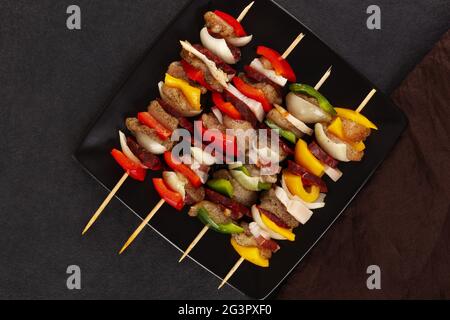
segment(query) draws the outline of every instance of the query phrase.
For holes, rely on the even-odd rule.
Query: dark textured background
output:
[[[0,146],[0,298],[138,298],[219,299],[244,297],[229,287],[217,292],[217,279],[192,262],[177,265],[178,252],[148,229],[123,258],[116,253],[121,243],[137,223],[137,218],[114,200],[100,223],[85,239],[81,239],[80,232],[89,216],[105,195],[105,191],[80,168],[71,156],[87,127],[135,63],[186,1],[121,1],[117,0],[99,1],[80,0],[75,2],[82,8],[82,31],[70,31],[65,28],[66,9],[73,1],[27,0],[2,1],[0,6],[0,128],[3,135]],[[447,0],[422,0],[412,1],[376,0],[382,11],[382,31],[369,31],[365,25],[367,6],[374,2],[357,0],[333,1],[279,0],[282,4],[373,82],[388,93],[394,89],[404,77],[449,27],[450,7]],[[67,265],[78,264],[82,270],[82,291],[68,291],[65,286]],[[328,274],[334,272],[322,266],[319,271]]]

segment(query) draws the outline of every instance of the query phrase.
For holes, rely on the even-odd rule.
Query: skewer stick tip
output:
[[[111,191],[97,210],[91,218],[85,227],[82,232],[83,237],[96,221],[113,198],[120,188],[127,179],[129,177],[128,173],[125,173],[115,186]]]
[[[356,110],[357,113],[361,113],[363,110],[367,105],[373,97],[377,92],[377,90],[373,88],[360,105]]]
[[[179,263],[181,263],[189,254],[194,248],[197,244],[203,237],[209,229],[209,226],[206,225],[200,232],[196,237],[191,243],[183,254],[181,258],[179,259]]]
[[[253,1],[245,8],[244,9],[236,20],[239,22],[243,22],[242,21],[248,13],[253,6],[255,2],[256,1]]]
[[[165,200],[161,199],[158,203],[147,216],[129,238],[120,251],[119,254],[120,255],[129,247],[144,228],[150,221],[158,211],[165,202]]]
[[[322,77],[319,81],[314,88],[317,90],[319,90],[321,87],[327,80],[331,74],[332,70],[332,66],[329,67],[329,68]]]
[[[234,274],[238,269],[240,266],[245,260],[245,259],[241,257],[236,263],[233,267],[228,273],[223,280],[219,286],[218,289],[219,290],[223,287]]]

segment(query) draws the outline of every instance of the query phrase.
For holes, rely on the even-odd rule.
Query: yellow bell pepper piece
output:
[[[201,106],[201,90],[198,88],[192,86],[187,82],[181,79],[176,78],[168,74],[166,74],[165,79],[165,84],[170,87],[177,88],[181,90],[191,106],[196,110],[200,110]]]
[[[289,229],[282,228],[277,225],[272,221],[265,215],[261,213],[261,218],[263,223],[271,230],[276,233],[277,233],[285,238],[290,241],[295,241],[295,234]]]
[[[377,126],[364,116],[362,114],[350,109],[340,108],[335,108],[336,112],[337,112],[338,116],[351,120],[367,128],[378,130]]]
[[[250,262],[258,266],[263,267],[269,267],[269,260],[262,257],[261,257],[259,249],[256,247],[245,247],[240,245],[236,242],[234,238],[231,238],[231,244],[236,251],[241,257]]]
[[[357,151],[364,151],[366,148],[365,144],[363,143],[365,142],[360,141],[360,142],[353,144],[352,147]]]
[[[306,142],[300,138],[296,145],[295,152],[295,161],[306,169],[311,173],[319,177],[322,177],[325,169],[323,164],[311,153]]]
[[[284,172],[284,179],[286,183],[287,187],[292,194],[297,196],[306,202],[311,203],[315,202],[319,198],[320,194],[320,187],[316,186],[312,186],[309,192],[305,190],[301,177],[296,175],[289,172]]]
[[[342,121],[340,117],[336,117],[331,123],[328,127],[328,131],[337,137],[342,140],[345,140],[345,134],[344,134]]]

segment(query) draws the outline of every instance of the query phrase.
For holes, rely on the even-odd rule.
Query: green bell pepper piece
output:
[[[206,225],[213,230],[220,233],[227,234],[234,234],[243,233],[244,229],[241,227],[231,222],[227,224],[218,224],[211,219],[208,212],[205,208],[199,208],[197,212],[197,215],[200,221]]]
[[[290,89],[292,92],[297,93],[305,94],[316,99],[321,109],[333,116],[337,116],[337,113],[329,101],[318,91],[309,85],[296,83],[290,85]]]
[[[269,120],[266,120],[265,122],[268,127],[275,131],[282,137],[288,141],[293,144],[296,144],[297,140],[297,138],[293,132],[286,130],[283,129],[277,126],[276,124]]]
[[[209,187],[215,191],[224,195],[230,198],[232,198],[234,193],[234,190],[232,185],[231,182],[225,179],[210,179],[212,180],[208,180],[207,185]]]

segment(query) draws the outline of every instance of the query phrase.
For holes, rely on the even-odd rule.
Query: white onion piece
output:
[[[215,116],[221,125],[222,123],[223,125],[223,115],[221,111],[216,107],[212,107],[211,110],[212,112]]]
[[[226,41],[232,45],[236,47],[243,47],[250,43],[252,41],[253,37],[253,35],[248,35],[248,36],[232,38],[227,38]]]
[[[285,206],[288,213],[296,219],[300,223],[304,224],[310,219],[312,215],[312,211],[305,206],[302,202],[294,199],[290,199],[288,195],[283,188],[279,187],[275,187],[275,192],[276,196],[281,203]]]
[[[327,135],[323,126],[320,122],[315,125],[315,131],[316,139],[321,148],[333,158],[339,161],[346,162],[350,161],[347,156],[347,145],[344,143],[336,143],[331,140]]]
[[[295,127],[302,132],[310,136],[314,133],[314,130],[308,127],[305,123],[291,115],[287,110],[276,104],[275,103],[275,107],[286,119],[288,121]]]
[[[326,195],[325,193],[321,193],[319,196],[319,197],[316,201],[316,203],[323,202],[325,201]]]
[[[222,70],[218,68],[214,62],[210,60],[203,54],[196,49],[187,41],[180,41],[181,46],[186,50],[191,53],[205,63],[211,73],[216,80],[225,88],[226,88],[229,81],[230,80],[227,74]]]
[[[192,156],[195,160],[201,164],[208,166],[211,166],[216,163],[216,159],[210,154],[209,154],[200,148],[196,147],[191,147],[191,152]]]
[[[343,173],[339,169],[330,167],[331,166],[325,165],[324,164],[325,171],[324,169],[325,174],[331,178],[334,182],[336,182],[342,177]]]
[[[125,134],[121,131],[119,131],[119,135],[122,152],[126,155],[128,159],[135,163],[140,165],[141,167],[145,168],[145,167],[142,163],[133,153],[128,146]]]
[[[250,65],[250,67],[251,67],[259,72],[275,83],[283,87],[285,86],[288,80],[288,79],[276,74],[275,70],[266,69],[258,58],[255,58]]]
[[[306,202],[296,195],[293,195],[289,190],[289,189],[286,184],[285,180],[284,175],[282,175],[281,182],[282,187],[290,199],[299,201],[303,203],[307,208],[312,210],[319,209],[325,207],[325,203],[324,200],[326,195],[321,193],[319,197],[315,202],[311,203]]]
[[[279,164],[279,159],[275,160],[277,161],[270,162],[270,160],[265,160],[259,156],[258,151],[254,152],[254,151],[248,153],[249,161],[250,164],[255,164],[260,170],[260,174],[263,175],[276,175],[280,173],[282,168]],[[263,153],[265,152],[260,150],[261,152]]]
[[[234,64],[238,61],[234,58],[233,54],[227,44],[225,39],[216,38],[212,37],[205,26],[200,33],[200,38],[203,45],[205,47],[220,58],[227,64]]]
[[[240,92],[237,88],[230,84],[229,83],[226,90],[238,99],[240,100],[248,106],[254,114],[260,123],[264,120],[265,114],[262,104],[259,102],[246,96]]]
[[[259,186],[260,181],[260,177],[251,177],[247,176],[244,172],[237,170],[231,170],[230,173],[235,180],[237,180],[240,185],[245,189],[249,191],[253,191],[256,192],[260,191]]]
[[[153,154],[158,155],[162,154],[168,150],[162,145],[155,141],[145,134],[141,133],[136,133],[136,139],[139,145],[145,149],[149,152]]]
[[[255,222],[251,222],[249,225],[249,229],[251,233],[255,238],[259,238],[260,236],[267,240],[270,240],[270,235],[264,230]]]
[[[184,155],[180,158],[181,162],[189,167],[200,179],[203,185],[207,182],[208,178],[208,172],[201,170],[202,165],[201,164],[201,163],[196,160],[192,157],[186,154],[187,155]],[[209,172],[209,167],[208,170]]]
[[[297,128],[302,132],[310,136],[315,132],[304,123],[296,118],[290,114],[289,113],[286,119]]]
[[[202,184],[206,184],[206,181],[207,183],[209,177],[207,172],[203,171],[199,169],[194,170],[193,168],[194,173],[199,177],[202,183]]]
[[[291,91],[286,97],[286,101],[287,109],[293,116],[302,121],[309,124],[321,122],[330,122],[332,119],[330,115],[319,107],[308,101],[300,97]]]
[[[164,180],[170,188],[173,191],[179,193],[182,197],[184,200],[186,195],[185,189],[186,181],[183,181],[175,172],[169,171],[165,171],[161,174]]]
[[[269,229],[263,222],[261,218],[260,213],[256,205],[253,205],[251,209],[252,215],[254,222],[256,222],[261,229],[267,232],[270,236],[270,238],[277,240],[286,240],[286,238],[275,232]]]
[[[257,139],[253,139],[251,146],[251,149],[249,153],[249,157],[257,164],[261,162],[264,164],[277,164],[279,163],[281,158],[280,154],[276,152],[267,146],[260,148],[258,147],[257,142],[258,144]]]

